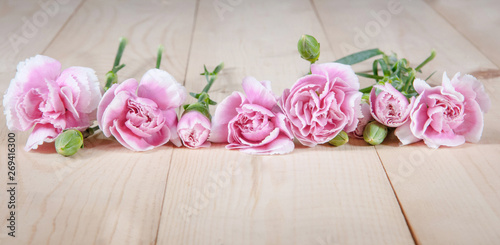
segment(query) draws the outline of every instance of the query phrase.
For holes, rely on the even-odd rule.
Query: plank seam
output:
[[[414,242],[416,244],[420,244],[416,235],[405,212],[401,202],[394,187],[390,178],[384,165],[376,147],[374,147],[377,154],[377,156],[386,176],[386,180],[387,179],[397,201],[400,208],[400,210],[405,220],[407,226]]]
[[[167,175],[164,188],[161,207],[158,222],[156,235],[155,239],[154,244],[157,244],[161,223],[163,212],[163,208],[164,206],[166,193],[167,189],[168,181],[170,174],[170,170],[175,149],[173,149],[171,154],[170,157],[169,166],[167,171]],[[195,32],[198,13],[199,4],[199,0],[197,0],[196,3],[194,15],[193,20],[193,26],[191,34],[191,38],[187,58],[185,72],[183,83],[184,87],[186,82],[187,76],[187,72],[189,65],[190,58],[194,36],[194,32]]]

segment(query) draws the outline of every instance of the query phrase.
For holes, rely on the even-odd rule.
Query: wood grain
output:
[[[44,144],[39,151],[27,153],[21,150],[28,133],[21,133],[17,138],[19,146],[17,155],[20,191],[18,193],[18,235],[13,242],[19,244],[153,244],[156,237],[167,174],[173,145],[165,146],[153,151],[142,153],[131,152],[112,139],[106,139],[101,135],[85,140],[86,147],[71,158],[65,158],[56,154],[53,144]],[[140,78],[147,69],[154,67],[156,59],[156,49],[160,43],[165,45],[167,52],[164,56],[163,67],[167,67],[170,72],[182,82],[184,76],[189,48],[189,43],[194,16],[195,8],[195,1],[161,1],[144,4],[134,1],[85,1],[43,54],[59,59],[65,68],[71,65],[87,66],[95,69],[101,82],[104,83],[104,75],[111,67],[118,44],[118,38],[122,36],[129,37],[129,43],[122,60],[128,66],[118,73],[120,82],[129,77]],[[2,225],[7,221],[2,218]]]
[[[397,141],[394,137],[376,148],[390,179],[411,228],[418,243],[425,244],[495,244],[500,236],[500,207],[498,203],[500,199],[499,165],[495,164],[500,156],[498,150],[500,142],[500,133],[496,126],[499,119],[498,96],[494,93],[499,91],[499,78],[483,78],[482,81],[491,97],[493,107],[485,117],[485,124],[483,138],[478,144],[467,144],[454,148],[443,147],[438,150],[429,149],[422,143],[397,148]],[[404,10],[399,14],[393,14],[388,25],[380,29],[379,33],[370,37],[371,47],[380,47],[384,50],[392,50],[412,61],[420,62],[431,48],[436,48],[437,57],[424,70],[423,78],[436,69],[437,73],[432,79],[433,84],[440,84],[442,72],[447,71],[450,77],[456,72],[473,73],[483,70],[499,70],[482,53],[430,7],[420,1],[401,1]],[[354,28],[364,29],[374,18],[372,12],[387,11],[386,1],[374,1],[362,4],[315,1],[321,21],[325,24],[330,43],[352,43],[357,33]],[[347,21],[353,29],[340,31],[334,24],[340,21]],[[326,10],[335,8],[343,9],[343,13],[333,14]],[[359,13],[356,17],[350,14],[354,12]]]
[[[413,244],[412,238],[385,174],[373,147],[349,145],[341,148],[318,146],[314,148],[298,147],[293,153],[283,156],[254,156],[224,149],[222,145],[214,145],[210,149],[192,150],[183,148],[174,150],[167,185],[157,244],[389,244]],[[204,64],[213,66],[224,60],[226,66],[213,88],[213,96],[219,102],[234,90],[241,91],[241,80],[246,76],[252,75],[261,80],[270,80],[277,94],[294,83],[296,79],[307,72],[308,64],[300,58],[296,50],[297,40],[305,32],[325,41],[325,36],[309,1],[243,1],[230,12],[226,12],[222,19],[212,7],[212,1],[200,1],[185,87],[190,91],[198,91],[205,83],[204,78],[199,75]],[[326,43],[322,48],[322,61],[334,60],[331,50]]]
[[[39,53],[59,59],[65,68],[73,65],[94,67],[102,84],[113,60],[120,36],[130,38],[122,61],[128,65],[119,74],[120,82],[131,76],[139,80],[146,70],[154,66],[157,45],[164,44],[165,50],[162,66],[190,91],[198,92],[206,82],[200,74],[205,63],[211,69],[223,60],[226,66],[210,93],[219,102],[233,91],[241,91],[241,81],[246,75],[272,81],[274,92],[278,95],[308,71],[308,63],[299,58],[296,48],[297,39],[305,33],[315,36],[321,44],[321,62],[332,61],[351,52],[377,47],[387,52],[394,51],[415,64],[426,58],[433,47],[438,55],[423,71],[423,78],[437,70],[430,83],[440,84],[442,71],[470,73],[482,80],[494,106],[485,117],[484,135],[479,144],[467,144],[454,148],[429,149],[422,143],[399,147],[394,136],[378,147],[367,146],[363,141],[352,139],[349,144],[338,148],[323,146],[308,148],[296,144],[295,152],[282,156],[254,156],[224,149],[223,145],[215,144],[209,149],[191,150],[167,145],[145,153],[130,152],[114,140],[98,135],[85,140],[86,147],[70,159],[56,155],[52,144],[45,144],[37,151],[26,153],[22,149],[29,133],[19,133],[17,137],[18,151],[17,238],[6,237],[8,195],[3,190],[0,196],[0,244],[340,244],[496,244],[500,237],[500,174],[499,159],[500,131],[496,129],[500,116],[499,54],[496,50],[498,16],[494,15],[498,5],[495,1],[401,1],[401,11],[393,11],[395,1],[357,1],[297,0],[289,1],[183,0],[113,1],[86,0],[62,2],[53,17],[41,5],[55,0],[37,2],[1,1],[0,9],[0,90],[5,91],[19,61]],[[44,13],[49,16],[17,50],[10,40],[14,33],[22,33],[26,20],[43,17]],[[6,135],[5,118],[0,116],[0,176],[6,176]],[[369,62],[354,67],[358,72],[370,68]],[[363,86],[371,81],[362,78]]]
[[[492,0],[468,1],[434,0],[426,0],[426,2],[448,22],[454,28],[458,31],[494,63],[498,66],[500,66],[500,51],[498,51],[498,41],[500,38],[500,15],[498,14],[500,10],[500,2]],[[500,76],[500,75],[497,71],[494,76]]]

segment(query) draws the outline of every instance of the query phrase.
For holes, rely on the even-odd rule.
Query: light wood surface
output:
[[[298,56],[295,43],[303,33],[314,35],[321,43],[321,62],[328,62],[354,51],[377,47],[387,52],[393,51],[415,64],[426,58],[433,47],[437,52],[436,59],[423,69],[423,77],[437,70],[430,83],[439,84],[443,70],[451,76],[459,71],[476,75],[485,85],[493,106],[486,116],[483,137],[479,143],[452,148],[429,149],[422,143],[400,147],[393,136],[378,147],[367,146],[363,141],[352,139],[348,145],[336,148],[325,145],[309,148],[297,144],[293,153],[282,156],[254,156],[227,150],[219,143],[208,149],[192,150],[167,145],[146,153],[134,153],[100,134],[85,140],[86,147],[69,159],[56,154],[52,144],[45,144],[38,150],[27,153],[22,151],[29,132],[17,133],[17,169],[18,177],[16,238],[6,236],[8,192],[2,191],[0,197],[0,244],[356,244],[496,244],[500,238],[500,132],[496,127],[500,117],[498,103],[500,54],[494,49],[498,35],[495,15],[487,15],[499,6],[495,1],[481,1],[477,4],[458,2],[451,7],[448,1],[401,1],[400,11],[392,11],[388,4],[395,1],[351,1],[303,0],[285,1],[173,0],[117,1],[82,0],[59,4],[60,8],[19,51],[15,52],[8,37],[23,27],[23,19],[31,19],[43,9],[40,3],[0,1],[0,54],[0,89],[4,92],[15,73],[17,62],[39,53],[58,59],[66,67],[77,65],[93,67],[103,85],[105,73],[111,68],[120,35],[127,37],[129,42],[122,60],[128,66],[118,73],[120,82],[129,77],[139,78],[155,64],[156,47],[160,44],[166,46],[162,68],[168,71],[190,91],[198,92],[206,82],[200,74],[205,63],[210,70],[222,60],[226,65],[212,89],[212,98],[219,102],[233,91],[241,91],[241,80],[246,76],[273,81],[273,91],[278,95],[308,71],[308,64]],[[6,188],[6,143],[8,132],[3,115],[0,119],[1,185]],[[386,12],[391,16],[386,23],[377,22],[377,16]],[[361,64],[353,67],[359,71],[369,68],[371,64]],[[364,33],[369,39],[362,41],[356,39]]]

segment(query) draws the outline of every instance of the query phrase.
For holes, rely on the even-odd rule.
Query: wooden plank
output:
[[[56,154],[52,144],[46,144],[38,151],[26,153],[22,150],[28,134],[20,133],[17,138],[18,146],[17,156],[19,180],[18,205],[16,209],[18,222],[16,240],[6,240],[6,244],[57,244],[153,244],[156,237],[167,174],[173,146],[168,145],[146,153],[135,153],[128,150],[114,140],[106,139],[101,135],[85,141],[86,147],[71,158],[65,158]],[[122,60],[128,66],[119,73],[120,82],[129,76],[139,79],[147,69],[154,67],[156,59],[156,50],[159,44],[164,44],[167,51],[162,64],[181,82],[184,78],[187,61],[192,29],[195,9],[195,1],[154,1],[147,4],[131,1],[103,1],[94,0],[85,2],[43,54],[59,59],[64,67],[76,65],[91,67],[95,69],[102,84],[104,84],[104,75],[111,68],[120,35],[129,37],[129,43]],[[4,204],[4,195],[2,194],[2,215],[6,214]],[[4,121],[2,121],[2,136],[7,134]],[[2,218],[1,225],[6,228],[6,219]],[[2,163],[2,174],[7,169]],[[2,150],[6,149],[6,145],[2,145]]]
[[[397,148],[397,141],[394,137],[376,148],[391,181],[417,242],[424,244],[496,244],[500,236],[500,191],[500,167],[497,163],[499,158],[500,133],[496,126],[500,118],[498,106],[500,101],[497,94],[500,88],[498,77],[482,76],[482,80],[492,100],[493,107],[485,117],[485,126],[482,140],[477,144],[467,144],[454,148],[443,147],[438,150],[431,150],[421,143]],[[435,48],[437,52],[436,58],[424,71],[423,78],[436,69],[437,75],[432,78],[433,84],[440,84],[442,71],[447,71],[450,76],[457,72],[479,74],[484,70],[498,70],[498,67],[493,64],[465,38],[431,8],[421,1],[402,1],[403,10],[399,13],[390,15],[391,19],[385,27],[379,24],[380,31],[369,37],[369,47],[381,47],[384,51],[392,50],[414,62],[419,62],[425,58],[431,48]],[[332,46],[344,43],[354,45],[354,39],[357,35],[356,27],[364,31],[366,26],[376,23],[372,12],[388,11],[387,1],[342,2],[319,1],[315,3]],[[330,9],[343,9],[339,13],[331,14]],[[338,27],[338,22],[349,23],[349,26]],[[337,47],[337,53],[342,53],[341,49]]]
[[[500,15],[498,14],[500,10],[500,2],[492,0],[466,1],[460,1],[442,0],[434,1],[426,0],[427,3],[444,18],[457,30],[473,44],[487,57],[498,66],[500,66],[500,53],[498,50],[498,41],[500,38]],[[500,76],[499,72],[495,72],[496,76]]]
[[[47,47],[63,26],[71,15],[83,1],[79,0],[75,1],[59,0],[45,0],[32,2],[18,1],[0,1],[0,50],[2,50],[2,57],[0,60],[0,72],[10,72],[15,71],[18,62],[43,51]],[[0,86],[3,91],[8,83],[2,82]]]
[[[364,147],[349,145],[339,148],[324,146],[309,148],[299,146],[290,154],[283,156],[254,156],[224,149],[223,145],[216,145],[208,149],[191,150],[183,148],[174,150],[167,185],[157,244],[397,244],[414,244],[391,188],[373,147]],[[213,1],[200,1],[187,75],[186,86],[189,91],[198,91],[206,81],[199,74],[204,64],[214,66],[223,60],[226,66],[213,88],[212,94],[215,100],[220,101],[234,90],[241,91],[241,81],[244,76],[252,75],[259,79],[272,81],[274,91],[279,94],[283,89],[291,86],[297,78],[308,72],[307,62],[300,59],[296,49],[296,43],[301,34],[309,33],[324,41],[325,36],[309,1],[242,1],[220,17],[213,6]],[[322,61],[333,61],[333,54],[327,43],[323,42]]]
[[[7,88],[11,80],[15,75],[17,63],[22,60],[35,54],[43,52],[54,38],[82,1],[63,2],[59,3],[55,1],[33,2],[7,1],[2,1],[0,4],[0,53],[2,53],[0,60],[0,89],[2,95]],[[6,126],[5,116],[0,116],[0,155],[2,155],[0,172],[2,186],[6,188],[7,176],[7,137],[9,132]],[[6,234],[8,230],[7,225],[10,214],[7,205],[10,195],[0,195],[0,201],[2,204],[0,208],[1,225],[0,244],[14,244],[13,239]],[[3,113],[3,105],[0,105],[0,109]]]

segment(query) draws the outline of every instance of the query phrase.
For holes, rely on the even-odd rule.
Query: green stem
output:
[[[96,126],[87,128],[86,130],[82,132],[82,134],[83,138],[87,138],[91,136],[95,133],[95,131],[99,130],[99,126],[97,124]]]
[[[156,68],[159,69],[160,67],[162,56],[163,50],[164,52],[164,48],[161,44],[158,48],[157,55]]]
[[[119,40],[120,43],[118,49],[115,59],[113,67],[113,70],[116,74],[116,70],[115,72],[114,69],[120,65],[120,61],[124,50],[127,43],[127,39],[123,37],[122,36]]]
[[[419,65],[415,68],[416,71],[421,72],[421,70],[420,69],[425,65],[432,60],[433,60],[436,55],[436,53],[434,49],[431,51],[431,55]]]

